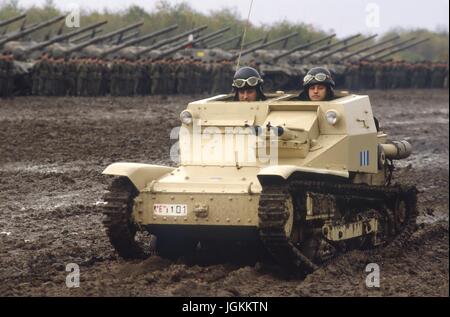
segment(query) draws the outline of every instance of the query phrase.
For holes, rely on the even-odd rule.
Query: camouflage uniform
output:
[[[8,81],[7,74],[7,60],[6,53],[0,55],[0,98],[3,98],[7,96],[6,88],[7,86],[7,79]]]
[[[151,73],[151,77],[150,75],[151,81],[151,91],[152,95],[162,94],[161,93],[161,72],[160,63],[158,62],[153,62],[152,64]]]

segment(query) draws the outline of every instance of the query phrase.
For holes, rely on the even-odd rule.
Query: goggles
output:
[[[330,76],[324,73],[319,73],[314,75],[308,74],[306,75],[303,80],[303,84],[305,85],[312,81],[314,79],[319,82],[322,82],[326,80],[331,78]]]
[[[232,86],[238,88],[242,88],[247,85],[247,86],[254,87],[263,82],[264,81],[260,78],[256,77],[250,77],[246,79],[234,79],[233,82]]]

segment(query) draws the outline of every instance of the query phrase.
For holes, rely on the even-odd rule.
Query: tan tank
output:
[[[180,256],[190,252],[209,241],[229,241],[227,245],[230,249],[234,243],[246,242],[260,244],[285,269],[308,273],[338,254],[353,249],[364,249],[404,241],[414,231],[416,216],[416,188],[390,184],[393,168],[392,160],[405,158],[411,154],[411,146],[407,141],[390,142],[387,135],[378,129],[368,96],[339,93],[336,99],[324,102],[298,101],[296,96],[280,92],[261,102],[235,102],[232,95],[223,95],[190,103],[180,116],[182,124],[179,135],[179,167],[172,167],[131,163],[114,163],[106,168],[102,174],[117,176],[105,197],[105,224],[111,243],[123,258],[143,257],[143,250],[134,238],[137,232],[146,231],[157,237],[156,250],[163,256]],[[170,151],[176,154],[177,146]]]

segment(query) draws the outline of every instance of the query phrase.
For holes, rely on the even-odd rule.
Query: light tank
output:
[[[190,103],[180,116],[181,124],[178,141],[171,150],[172,154],[179,154],[177,167],[132,163],[113,163],[102,172],[115,178],[104,198],[105,227],[111,242],[121,257],[128,258],[144,257],[144,251],[136,239],[137,233],[144,231],[156,236],[156,250],[161,256],[175,257],[194,252],[210,242],[227,242],[223,247],[233,248],[233,242],[259,246],[286,270],[303,274],[313,271],[335,256],[353,249],[364,249],[402,243],[414,231],[416,220],[416,187],[392,184],[393,160],[407,158],[411,152],[411,145],[406,141],[390,141],[387,134],[381,131],[373,114],[369,96],[341,92],[331,101],[300,101],[296,95],[281,92],[268,95],[268,100],[255,102],[233,102],[233,95],[222,95]]]

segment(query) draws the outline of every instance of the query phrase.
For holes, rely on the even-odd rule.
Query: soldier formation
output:
[[[27,75],[30,79],[21,81],[32,86],[19,89],[15,85],[14,57],[10,52],[4,52],[0,57],[0,97],[7,97],[15,93],[42,96],[118,96],[192,94],[210,94],[229,93],[235,65],[231,61],[225,60],[208,62],[192,59],[170,59],[152,60],[148,58],[133,59],[122,56],[107,60],[91,56],[75,56],[68,58],[55,54],[43,53]],[[339,88],[352,90],[369,89],[432,88],[448,88],[448,64],[427,62],[408,63],[403,61],[371,62],[358,62],[339,65],[328,65]],[[300,69],[290,81],[299,86],[299,81],[304,75]],[[305,65],[304,72],[315,65]],[[274,87],[278,89],[285,89],[288,87]],[[262,74],[264,79],[264,70],[260,70]],[[252,65],[257,69],[259,65]]]
[[[358,63],[348,64],[342,67],[334,67],[337,86],[352,90],[367,89],[389,89],[412,88],[448,88],[448,64],[440,63],[424,62],[410,63],[403,61],[369,62],[363,61]]]
[[[61,56],[55,56],[44,53],[33,67],[30,73],[32,86],[31,91],[33,95],[50,96],[102,96],[106,95],[119,96],[148,95],[193,94],[200,94],[205,93],[209,94],[228,93],[230,89],[229,84],[234,73],[233,63],[227,61],[216,61],[204,62],[192,59],[173,59],[169,58],[153,61],[149,58],[134,59],[130,57],[116,57],[108,61],[93,56],[89,57],[83,56],[65,59]]]
[[[230,93],[230,86],[238,58],[241,64],[255,67],[263,77],[266,91],[275,90],[297,90],[308,69],[324,65],[332,72],[337,86],[346,89],[448,88],[448,63],[426,62],[382,61],[386,56],[422,43],[428,39],[418,40],[414,38],[392,44],[398,37],[394,37],[352,52],[347,49],[373,39],[376,35],[355,41],[361,34],[356,34],[336,42],[330,42],[334,34],[287,49],[287,41],[298,34],[294,33],[246,48],[240,54],[237,50],[227,51],[216,47],[230,41],[221,41],[215,44],[206,44],[229,30],[229,26],[205,35],[199,33],[208,27],[203,26],[154,42],[148,46],[136,46],[141,43],[172,31],[178,26],[173,25],[157,31],[134,38],[124,33],[140,27],[144,22],[138,22],[101,36],[96,36],[78,44],[68,41],[74,36],[89,31],[96,32],[96,28],[107,22],[102,21],[68,33],[55,36],[43,42],[21,43],[15,41],[28,34],[62,20],[64,15],[26,28],[0,36],[0,46],[3,50],[0,55],[0,98],[17,95],[56,96],[115,96]],[[128,40],[112,45],[103,43],[117,37]],[[269,50],[265,48],[283,43],[283,50]],[[22,15],[0,23],[6,25],[26,16]]]

